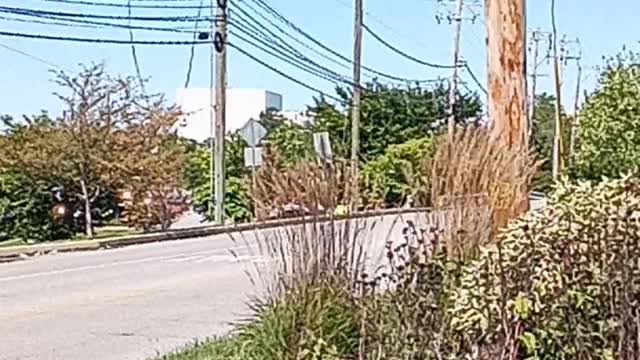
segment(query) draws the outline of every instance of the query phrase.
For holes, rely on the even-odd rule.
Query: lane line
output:
[[[228,252],[230,249],[218,249],[216,250],[211,250],[186,254],[177,254],[143,258],[134,260],[116,261],[108,263],[92,265],[56,270],[33,273],[30,274],[18,275],[0,278],[0,283],[18,280],[32,279],[49,276],[65,274],[89,270],[101,269],[123,265],[128,265],[159,261],[164,261],[177,258],[184,257],[185,255],[192,256],[197,254],[202,255],[213,254],[219,252]],[[238,247],[234,249],[243,249]]]

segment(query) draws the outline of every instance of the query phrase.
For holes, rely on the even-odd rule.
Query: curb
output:
[[[171,241],[203,237],[228,233],[261,230],[285,226],[299,225],[307,223],[330,221],[332,217],[327,215],[318,216],[272,220],[261,222],[230,225],[211,225],[166,231],[96,240],[68,241],[57,243],[13,246],[0,249],[0,263],[24,260],[30,257],[65,252],[96,251],[102,249],[107,249],[158,242]],[[430,208],[403,208],[399,209],[385,209],[360,212],[350,215],[333,217],[334,220],[349,220],[390,215],[400,215],[409,213],[428,212]]]

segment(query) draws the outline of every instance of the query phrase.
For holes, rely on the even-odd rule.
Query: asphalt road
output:
[[[94,252],[57,254],[9,264],[0,264],[0,359],[121,360],[141,360],[174,350],[188,343],[227,333],[233,323],[246,318],[250,314],[246,306],[247,299],[258,291],[250,281],[245,271],[270,261],[253,254],[246,245],[254,242],[256,233],[246,234],[246,242],[234,242],[227,234],[204,238],[158,243]],[[389,216],[383,219],[367,219],[365,240],[377,254],[392,231],[397,239],[401,230],[397,216]],[[232,248],[240,257],[230,254]]]

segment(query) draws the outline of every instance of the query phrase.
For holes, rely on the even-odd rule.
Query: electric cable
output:
[[[35,39],[72,42],[89,43],[114,44],[123,45],[131,45],[132,43],[138,45],[170,45],[174,46],[189,45],[202,45],[209,44],[209,41],[168,41],[138,40],[132,41],[128,40],[108,39],[85,38],[62,36],[56,36],[37,34],[24,33],[0,31],[0,36]]]

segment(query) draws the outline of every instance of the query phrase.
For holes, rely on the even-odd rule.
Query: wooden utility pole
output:
[[[537,74],[538,67],[539,45],[541,40],[539,31],[533,31],[532,37],[534,44],[533,52],[532,71],[532,82],[530,98],[531,98],[528,110],[528,131],[527,136],[530,140],[532,134],[533,124],[533,120],[536,104],[537,81],[538,73]]]
[[[527,96],[526,61],[526,37],[525,0],[485,0],[488,53],[488,108],[494,137],[504,140],[505,144],[512,147],[523,147],[524,152],[527,146]]]
[[[555,18],[555,0],[551,0],[551,15],[553,31],[552,33],[553,39],[554,78],[555,86],[555,110],[554,133],[553,143],[552,166],[552,173],[553,179],[557,179],[563,167],[563,155],[561,117],[561,65],[559,57],[557,39],[557,28]]]
[[[463,16],[463,12],[464,0],[457,0],[457,9],[454,21],[456,21],[456,26],[454,38],[454,47],[453,72],[450,85],[450,89],[448,104],[448,110],[449,114],[448,123],[448,134],[450,138],[453,138],[455,131],[455,122],[456,118],[455,110],[458,82],[458,69],[460,54],[460,45]]]
[[[360,145],[360,127],[361,105],[361,83],[360,85],[361,73],[362,41],[363,35],[363,0],[355,0],[354,42],[353,71],[353,91],[351,115],[352,124],[351,169],[351,209],[355,211],[359,205],[359,167]]]
[[[213,36],[213,41],[215,49],[217,53],[215,63],[216,84],[215,127],[215,156],[214,163],[215,177],[215,222],[218,224],[224,224],[225,168],[224,158],[225,150],[226,104],[226,89],[227,67],[226,49],[227,31],[227,0],[217,0],[217,16],[215,20],[216,30]]]
[[[491,133],[493,139],[516,151],[528,152],[527,107],[527,63],[526,58],[527,48],[526,13],[525,0],[485,0],[486,21],[488,53],[488,104],[489,116],[492,123]],[[517,217],[529,209],[528,190],[524,184],[512,184],[500,185],[501,193],[493,195],[498,197],[507,196],[513,196],[513,202],[508,208],[496,208],[492,215],[498,227],[506,225],[510,219]]]
[[[570,166],[573,166],[575,163],[576,152],[576,148],[578,133],[580,125],[580,117],[579,104],[581,88],[582,72],[581,55],[575,58],[577,63],[577,73],[576,88],[574,104],[574,112],[573,119],[570,136],[569,152],[569,156]],[[580,47],[580,42],[577,38],[576,42]]]

